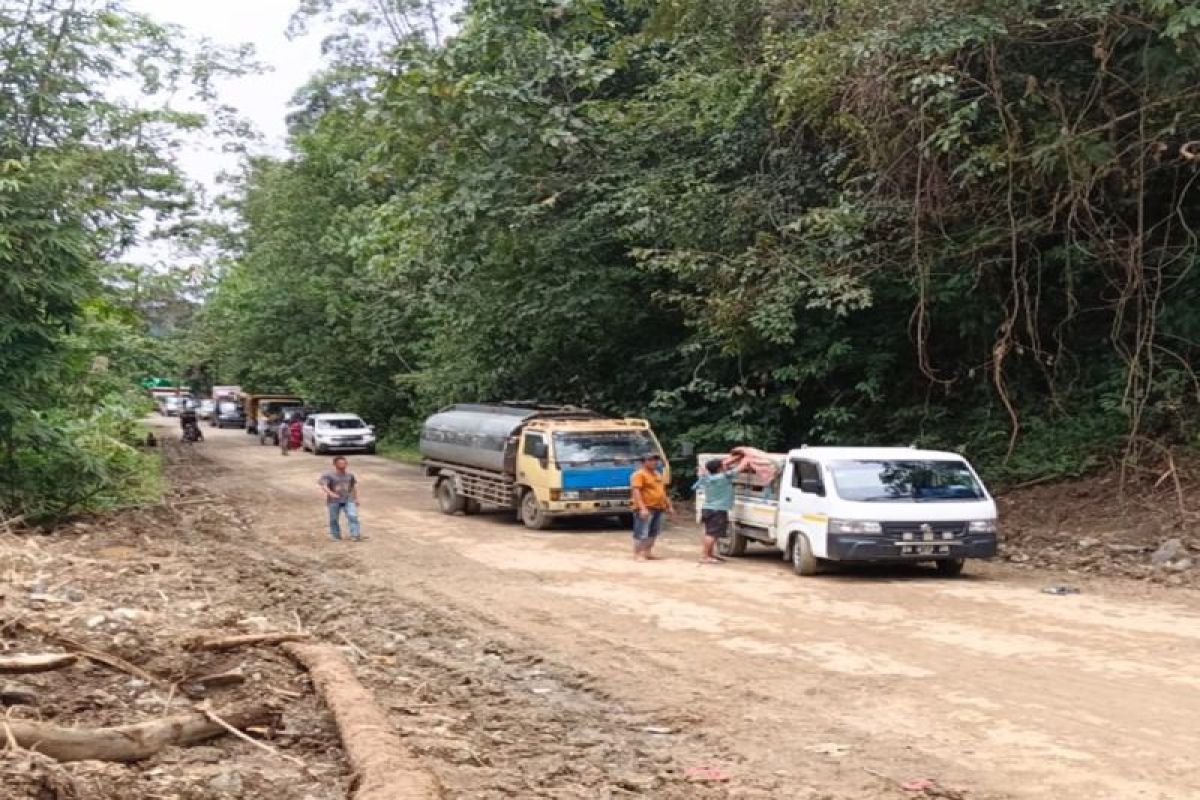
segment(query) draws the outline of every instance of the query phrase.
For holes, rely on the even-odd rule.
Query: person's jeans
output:
[[[340,515],[344,509],[349,526],[350,539],[360,539],[360,527],[357,506],[354,501],[327,502],[329,521],[329,533],[334,540],[341,540]]]
[[[651,510],[648,517],[644,518],[635,510],[634,515],[634,521],[632,535],[634,540],[643,546],[652,544],[655,539],[660,535],[663,526],[664,510]]]

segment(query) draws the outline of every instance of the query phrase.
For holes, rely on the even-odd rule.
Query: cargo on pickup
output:
[[[770,465],[755,471],[743,471],[735,479],[735,501],[730,516],[730,535],[717,544],[722,555],[741,556],[751,542],[776,547],[799,575],[814,575],[824,562],[933,563],[943,575],[959,575],[967,558],[990,558],[997,553],[997,506],[971,465],[956,453],[903,448],[805,447],[782,454],[769,454]],[[700,469],[708,461],[721,455],[699,455]]]
[[[661,447],[645,419],[613,419],[579,407],[514,404],[461,404],[444,409],[424,421],[419,446],[427,475],[434,478],[433,491],[442,513],[474,513],[485,505],[514,509],[527,528],[544,529],[561,517],[616,516],[626,525],[632,524],[630,478],[646,454],[664,455]]]

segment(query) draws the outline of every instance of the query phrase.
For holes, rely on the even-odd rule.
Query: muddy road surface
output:
[[[1195,593],[1105,582],[1083,583],[1083,594],[1054,597],[1039,590],[1055,577],[1015,572],[1003,566],[971,564],[961,579],[941,579],[930,570],[851,570],[802,580],[765,548],[717,567],[696,564],[696,529],[686,518],[675,521],[659,544],[664,560],[642,564],[629,558],[627,533],[612,526],[576,524],[544,532],[525,531],[502,512],[451,518],[438,513],[421,470],[374,457],[351,456],[351,468],[360,478],[365,543],[333,542],[327,538],[316,478],[329,461],[300,451],[287,457],[241,432],[205,429],[204,457],[217,465],[210,480],[256,509],[255,546],[328,564],[328,580],[358,583],[397,601],[446,610],[480,641],[497,638],[577,674],[608,707],[649,720],[647,747],[722,777],[720,796],[870,798],[929,796],[978,798],[1200,799],[1200,598]],[[527,688],[540,703],[578,702],[534,681]],[[922,795],[901,786],[926,777],[936,783]],[[656,796],[653,786],[629,785],[629,793]]]

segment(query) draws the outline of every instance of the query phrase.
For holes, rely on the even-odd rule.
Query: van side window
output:
[[[816,463],[805,461],[796,461],[794,464],[795,468],[793,472],[793,487],[812,493],[812,488],[821,486],[822,483],[820,469]]]

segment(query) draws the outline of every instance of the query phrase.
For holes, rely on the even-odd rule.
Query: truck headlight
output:
[[[563,491],[561,494],[561,498],[564,500],[576,500],[580,499],[581,495],[579,491]]]
[[[969,522],[968,531],[973,534],[978,534],[995,533],[997,529],[995,520],[978,520]]]
[[[880,522],[837,519],[830,519],[828,523],[828,532],[831,534],[879,534],[883,531]]]

